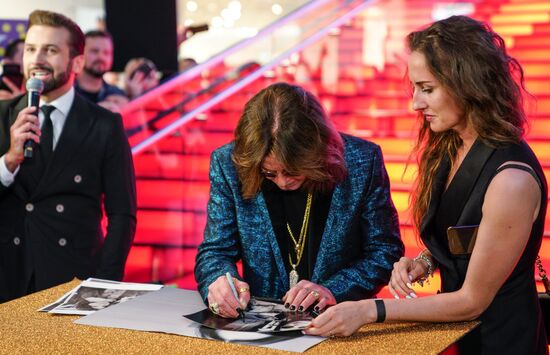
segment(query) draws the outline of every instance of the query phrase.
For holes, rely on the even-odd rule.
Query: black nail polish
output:
[[[296,310],[296,306],[292,305],[290,307],[290,311],[295,311]]]
[[[303,312],[304,308],[303,306],[299,306],[298,311],[299,312]]]
[[[244,319],[244,311],[240,308],[236,308],[236,310],[238,314],[240,319]]]
[[[289,308],[290,306],[290,304],[289,303],[285,303],[284,307],[285,305],[285,308]]]
[[[319,312],[320,308],[319,306],[315,306],[314,309],[316,312]]]

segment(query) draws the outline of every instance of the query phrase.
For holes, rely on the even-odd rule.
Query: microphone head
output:
[[[40,95],[44,89],[44,84],[42,80],[41,80],[37,78],[33,77],[29,79],[28,79],[26,83],[26,87],[27,91],[32,92],[30,91],[38,92]]]

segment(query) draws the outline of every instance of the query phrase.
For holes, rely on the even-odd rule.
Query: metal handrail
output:
[[[123,116],[125,112],[130,112],[137,109],[149,100],[165,94],[180,87],[184,83],[200,75],[203,71],[207,70],[220,63],[229,56],[237,52],[251,43],[269,35],[276,29],[302,16],[303,14],[320,7],[330,0],[312,0],[270,24],[262,29],[253,37],[247,38],[231,46],[212,57],[206,61],[195,66],[178,75],[130,102],[129,104],[125,106],[121,113]]]
[[[285,59],[315,42],[328,34],[332,29],[340,26],[363,10],[376,0],[367,0],[360,3],[355,7],[320,30],[288,50],[277,56],[270,62],[260,67],[256,70],[206,101],[190,111],[185,113],[178,119],[156,132],[139,143],[132,147],[132,153],[137,154],[171,133],[192,119],[198,114],[204,112],[233,94],[260,77],[267,71],[279,64]]]

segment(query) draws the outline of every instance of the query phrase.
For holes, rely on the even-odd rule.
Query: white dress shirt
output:
[[[61,134],[70,109],[73,103],[75,95],[74,87],[71,87],[69,91],[58,98],[50,102],[46,102],[41,99],[39,104],[41,108],[44,105],[53,105],[56,109],[51,113],[50,117],[53,127],[53,145],[52,149],[55,150]],[[5,153],[0,159],[0,182],[6,187],[10,186],[13,182],[19,170],[19,165],[13,173],[8,170],[5,161]],[[44,113],[39,109],[39,122],[41,127],[44,120]]]

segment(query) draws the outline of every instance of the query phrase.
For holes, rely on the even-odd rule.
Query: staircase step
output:
[[[209,197],[210,186],[208,181],[189,181],[167,180],[144,180],[138,179],[136,186],[138,194],[138,208],[152,208],[172,210],[191,211],[205,211]]]
[[[409,155],[412,150],[414,143],[412,140],[406,140],[398,138],[369,137],[370,138],[365,138],[381,146],[384,156],[390,155],[393,156],[400,156],[405,158],[409,156]]]
[[[177,179],[192,181],[208,181],[208,176],[210,160],[210,155],[192,155],[177,153],[159,153],[158,154],[152,153],[145,153],[134,156],[134,164],[137,178],[154,178]]]
[[[550,47],[550,36],[547,34],[543,34],[537,35],[536,32],[532,35],[528,36],[520,36],[514,39],[514,48],[523,49],[542,47]]]
[[[503,13],[493,15],[490,20],[493,25],[512,24],[520,24],[543,23],[550,22],[550,13],[546,12],[532,11],[534,12],[522,13],[515,13],[511,14]]]
[[[501,36],[510,36],[531,35],[533,32],[533,24],[521,24],[513,23],[515,24],[504,23],[502,24],[492,23],[493,30]]]
[[[541,60],[534,61],[530,61],[522,58],[521,62],[526,78],[535,77],[540,77],[547,78],[550,72],[550,61],[539,61]]]
[[[531,60],[548,60],[550,57],[550,48],[542,48],[534,49],[530,48],[526,49],[518,48],[514,48],[510,51],[510,55],[520,60],[520,63],[522,58],[528,58]]]
[[[354,112],[358,110],[393,109],[401,109],[409,107],[410,96],[396,93],[391,93],[389,92],[385,94],[379,92],[372,95],[357,96],[353,97],[324,98],[323,103],[329,113],[345,113]]]
[[[550,23],[538,23],[534,25],[534,33],[537,34],[549,34],[550,32]],[[547,0],[543,0],[546,2],[547,2]]]
[[[149,246],[134,245],[131,250],[127,260],[124,281],[133,282],[159,282],[168,286],[174,284],[174,280],[182,278],[189,280],[183,285],[190,289],[196,289],[196,283],[194,280],[193,268],[195,263],[196,249],[167,248],[156,248]]]
[[[550,112],[550,95],[542,94],[538,94],[536,97],[535,104],[536,108],[536,112],[543,114],[549,114]]]
[[[531,126],[526,135],[527,139],[530,140],[531,138],[535,138],[546,137],[550,136],[550,120],[531,120],[530,123]]]
[[[547,3],[547,0],[508,0],[509,3],[514,4],[534,4],[543,3]],[[502,0],[496,0],[494,1],[501,2],[502,2]]]
[[[204,131],[200,129],[191,128],[187,130],[180,130],[180,136],[173,136],[166,139],[162,140],[157,143],[157,148],[163,151],[167,151],[182,152],[188,154],[208,155],[217,148],[232,141],[234,136],[232,132],[214,132]]]
[[[528,13],[546,12],[550,12],[550,3],[546,2],[534,2],[530,1],[525,3],[515,3],[503,4],[500,8],[501,13],[516,14],[527,12]]]
[[[188,124],[188,128],[199,129],[206,131],[220,131],[233,132],[235,129],[242,113],[242,109],[238,111],[221,111],[223,110],[210,111],[200,116],[199,119],[196,119]]]
[[[550,95],[550,76],[549,76],[545,78],[529,78],[525,81],[528,92],[534,95]],[[550,64],[548,65],[549,69],[550,69]]]
[[[394,136],[403,137],[410,137],[417,133],[417,121],[416,114],[410,112],[406,110],[378,110],[357,110],[353,113],[341,116],[333,120],[336,128],[340,131],[345,132],[351,132],[352,134],[370,137],[390,137]],[[387,114],[381,114],[381,112],[387,112]],[[353,132],[363,132],[356,134]]]
[[[529,140],[528,142],[530,146],[535,153],[539,160],[540,161],[544,164],[544,162],[550,162],[550,140]]]
[[[138,212],[138,223],[134,243],[143,244],[149,244],[154,246],[182,248],[187,247],[194,247],[200,244],[206,223],[206,213],[158,210],[139,210]]]

